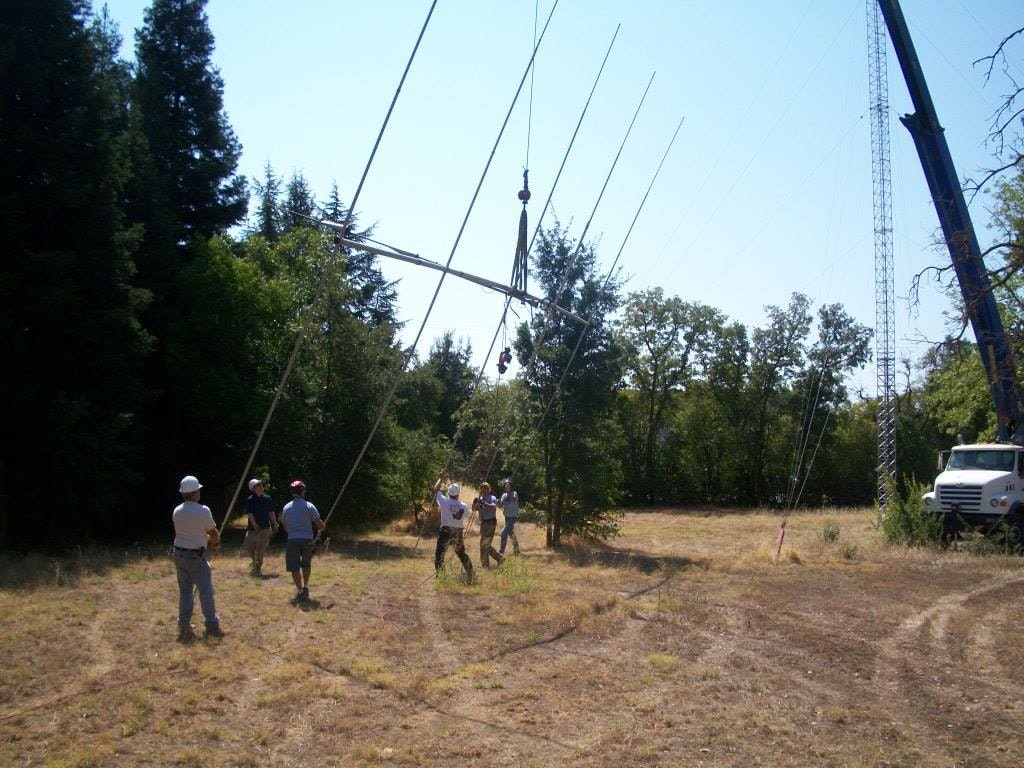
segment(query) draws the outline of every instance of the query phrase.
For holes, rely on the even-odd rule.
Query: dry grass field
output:
[[[176,588],[171,561],[162,550],[87,555],[57,564],[40,558],[0,561],[0,766],[17,766],[892,766],[1024,766],[1024,561],[1018,558],[890,548],[880,542],[869,510],[808,512],[790,518],[781,560],[773,561],[779,518],[770,514],[665,512],[626,513],[622,536],[605,546],[577,544],[555,554],[544,550],[541,529],[520,525],[524,554],[469,586],[454,576],[432,577],[433,540],[389,533],[338,543],[314,563],[311,605],[294,608],[290,581],[275,550],[265,579],[252,579],[232,537],[214,562],[218,607],[228,637],[185,646],[175,643]],[[821,536],[829,522],[839,527],[834,542]]]

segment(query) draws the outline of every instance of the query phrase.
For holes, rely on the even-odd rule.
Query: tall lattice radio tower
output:
[[[887,508],[890,485],[896,474],[896,442],[894,320],[894,296],[889,115],[887,69],[887,34],[884,20],[876,0],[867,0],[867,17],[872,155],[876,314],[875,328],[876,346],[876,393],[878,401],[877,432],[877,495],[879,506],[883,511]]]

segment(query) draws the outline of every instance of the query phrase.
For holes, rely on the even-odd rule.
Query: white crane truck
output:
[[[940,473],[935,480],[933,490],[923,495],[925,511],[942,515],[944,540],[957,535],[966,527],[987,532],[998,530],[1002,525],[1018,544],[1024,540],[1024,448],[1010,442],[959,445],[941,454]]]

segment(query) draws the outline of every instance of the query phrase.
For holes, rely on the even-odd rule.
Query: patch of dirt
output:
[[[665,511],[627,513],[621,537],[601,547],[577,543],[559,553],[543,550],[543,530],[519,526],[524,555],[497,572],[480,572],[476,585],[432,578],[432,545],[392,533],[341,543],[314,562],[313,605],[293,607],[291,582],[273,551],[266,581],[248,578],[246,559],[229,548],[215,563],[215,589],[227,639],[180,647],[175,641],[176,588],[170,561],[130,562],[80,586],[0,591],[5,631],[0,637],[5,678],[18,683],[0,707],[0,764],[282,766],[331,765],[596,766],[1016,766],[1024,763],[1019,725],[1024,719],[1024,628],[1019,607],[1024,597],[1024,562],[1014,558],[891,549],[876,540],[869,510],[790,516],[781,561],[773,560],[779,520],[770,514],[688,513]],[[840,540],[830,545],[819,535],[824,520],[839,524]]]

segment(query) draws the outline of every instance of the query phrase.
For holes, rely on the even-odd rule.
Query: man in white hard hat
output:
[[[453,547],[465,570],[468,580],[473,581],[473,566],[465,550],[463,534],[464,519],[468,508],[459,500],[460,486],[456,483],[449,484],[446,496],[442,491],[443,479],[439,477],[434,487],[435,499],[440,509],[440,525],[435,553],[435,570],[438,574],[443,566],[445,554],[449,546]]]
[[[189,475],[182,478],[179,489],[184,501],[173,510],[172,518],[175,534],[173,553],[179,590],[178,638],[180,642],[190,642],[196,638],[191,625],[194,606],[193,588],[198,591],[205,622],[205,634],[207,638],[224,636],[215,608],[211,568],[205,557],[207,547],[217,548],[221,540],[210,509],[199,503],[201,485],[196,477]]]
[[[245,506],[248,522],[243,548],[249,553],[252,561],[250,573],[253,577],[261,577],[263,560],[269,544],[272,532],[276,532],[278,524],[272,497],[264,491],[263,482],[258,478],[254,478],[249,481],[250,496],[246,500]]]

